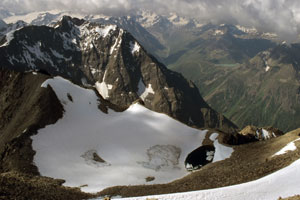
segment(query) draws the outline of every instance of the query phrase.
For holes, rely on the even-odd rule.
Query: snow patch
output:
[[[158,22],[160,17],[154,13],[149,11],[141,11],[140,16],[139,22],[140,22],[143,27],[147,28],[152,26]]]
[[[6,38],[6,42],[0,46],[0,47],[7,46],[11,43],[10,42],[14,39],[14,34],[16,30],[14,30],[9,32],[8,32],[5,37]]]
[[[297,148],[295,144],[295,142],[299,141],[300,139],[297,139],[289,143],[283,148],[272,156],[272,157],[285,154],[289,151],[295,151]]]
[[[206,158],[207,161],[212,161],[214,157],[215,151],[208,151],[206,154],[207,157]]]
[[[215,142],[213,144],[215,148],[214,156],[213,157],[213,161],[211,162],[216,162],[224,160],[230,157],[234,150],[230,147],[228,147],[222,144],[220,144],[217,138],[219,134],[218,133],[214,133],[210,136],[210,140]]]
[[[189,20],[187,18],[181,17],[177,15],[174,13],[173,12],[169,18],[168,16],[168,20],[174,24],[176,26],[184,26],[188,24],[189,22]]]
[[[117,30],[116,29],[116,25],[109,25],[107,26],[106,26],[102,28],[96,27],[95,31],[101,35],[101,36],[106,37],[110,32],[111,31]]]
[[[257,34],[258,32],[256,28],[252,27],[246,27],[238,25],[236,25],[236,28],[240,30],[245,33],[252,34]]]
[[[212,162],[216,162],[224,160],[228,158],[230,158],[230,157],[233,152],[233,148],[225,146],[219,143],[216,139],[214,143],[215,151],[214,157]]]
[[[122,41],[123,30],[121,29],[119,33],[119,34],[118,38],[115,39],[115,43],[114,44],[110,49],[110,55],[113,54],[114,51],[116,47],[119,49],[121,45]]]
[[[266,32],[268,33],[264,33],[263,32],[262,37],[272,38],[276,38],[279,36],[275,33],[270,33]]]
[[[88,22],[78,27],[78,26],[75,27],[79,30],[78,37],[81,37],[80,46],[82,50],[86,50],[89,48],[93,48],[94,41],[95,41],[101,38],[102,37],[104,38],[111,34],[111,33],[117,29],[117,26],[115,25],[98,25],[96,26]],[[113,48],[112,47],[110,50],[111,54],[113,50]],[[119,36],[122,31],[121,29],[119,35]]]
[[[266,65],[265,70],[267,73],[271,68],[268,64],[267,60],[264,58],[263,59],[265,63],[265,67]]]
[[[138,91],[137,93],[143,101],[144,101],[149,94],[155,94],[155,93],[153,89],[151,84],[148,84],[148,87],[146,87],[141,78],[138,85]]]
[[[26,62],[25,60],[22,56],[21,59],[19,54],[17,59],[14,55],[13,55],[9,57],[8,61],[12,64],[14,63],[14,61],[23,63],[24,65]]]
[[[55,57],[59,59],[66,60],[64,61],[68,61],[72,60],[72,57],[68,58],[66,58],[61,54],[57,52],[57,51],[50,48],[50,50]]]
[[[113,85],[109,84],[107,84],[107,87],[110,91],[113,87]]]
[[[268,131],[264,129],[262,129],[262,138],[265,140],[267,140],[271,138],[271,137]]]
[[[96,88],[99,93],[104,99],[108,99],[109,97],[109,90],[108,92],[109,88],[108,85],[104,82],[98,83],[100,82],[96,82],[95,87],[96,85]]]
[[[115,42],[111,48],[110,49],[110,56],[112,54],[118,42],[118,37],[117,39],[116,37]]]
[[[216,31],[212,34],[216,36],[219,35],[224,35],[226,33],[222,30],[214,30]]]
[[[139,52],[140,50],[140,46],[135,40],[134,44],[131,40],[130,43],[130,49],[133,56],[134,54]]]
[[[41,51],[41,48],[38,42],[32,46],[29,46],[25,44],[23,44],[26,49],[27,49],[30,54],[26,54],[24,51],[26,59],[28,64],[35,68],[36,67],[34,63],[34,61],[38,59],[39,60],[43,62],[45,64],[49,64],[53,67],[55,66],[52,60],[48,54]],[[36,58],[33,58],[34,57]]]
[[[94,75],[96,73],[100,73],[100,70],[95,68],[91,68],[93,67],[89,68],[91,69],[91,73]]]
[[[102,82],[98,82],[98,80],[95,84],[95,86],[100,95],[105,99],[108,99],[109,97],[109,89],[110,91],[113,87],[113,85],[109,84],[108,85],[105,81],[107,73],[107,70],[106,70],[103,77]]]
[[[219,134],[218,133],[215,133],[211,134],[209,138],[211,141],[215,141],[217,138]]]

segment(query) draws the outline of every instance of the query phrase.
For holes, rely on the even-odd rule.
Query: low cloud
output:
[[[21,13],[35,11],[41,11],[57,9],[96,14],[101,13],[115,15],[124,15],[136,9],[145,9],[157,12],[161,14],[165,14],[171,12],[175,12],[185,16],[193,17],[205,21],[216,23],[225,23],[238,24],[246,26],[253,26],[263,31],[276,33],[282,38],[288,41],[292,41],[298,37],[300,29],[300,4],[299,0],[168,0],[166,1],[156,0],[76,0],[3,0],[0,3],[0,7],[15,13]]]

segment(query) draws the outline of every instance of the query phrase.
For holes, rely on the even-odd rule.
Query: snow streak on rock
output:
[[[134,44],[133,42],[130,42],[130,46],[131,52],[134,56],[134,54],[139,52],[140,50],[140,46],[135,40]]]

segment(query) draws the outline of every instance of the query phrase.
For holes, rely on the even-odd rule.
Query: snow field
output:
[[[43,82],[42,87],[51,86],[55,92],[65,109],[64,116],[54,124],[39,130],[37,135],[32,136],[33,143],[32,144],[33,148],[36,152],[34,162],[42,175],[66,180],[65,185],[77,187],[84,185],[88,186],[80,188],[86,192],[97,192],[109,186],[122,185],[166,183],[182,177],[188,174],[183,163],[187,155],[202,144],[207,131],[201,131],[189,127],[171,118],[166,115],[153,112],[138,104],[131,105],[126,111],[119,113],[109,110],[109,114],[102,113],[98,108],[99,101],[94,91],[82,88],[60,77],[56,77]],[[106,162],[96,162],[93,158],[94,152]],[[155,177],[154,181],[147,183],[144,178],[151,177]],[[68,96],[73,97],[71,101]]]

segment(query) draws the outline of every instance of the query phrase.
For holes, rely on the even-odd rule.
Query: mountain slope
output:
[[[185,68],[176,68],[190,79],[194,80],[200,89],[205,99],[220,112],[224,113],[226,117],[232,120],[241,127],[251,124],[261,126],[272,126],[277,127],[283,131],[292,130],[299,127],[299,115],[297,111],[300,109],[299,104],[299,77],[298,73],[299,69],[299,58],[298,53],[300,49],[298,44],[294,44],[290,46],[284,45],[279,45],[264,52],[258,54],[247,62],[239,66],[231,67],[214,67],[210,65],[189,65]],[[194,71],[193,75],[188,71]],[[208,66],[211,70],[206,70]]]
[[[54,28],[43,26],[39,27],[35,26],[29,26],[13,33],[13,37],[3,43],[0,49],[0,67],[4,68],[8,68],[20,71],[35,70],[41,70],[53,75],[60,75],[73,81],[84,85],[95,84],[97,89],[104,99],[108,100],[117,105],[122,105],[124,108],[130,105],[138,99],[142,100],[147,108],[159,112],[165,113],[185,123],[199,127],[203,127],[218,128],[228,132],[236,127],[232,123],[209,107],[202,98],[194,84],[186,80],[179,74],[169,70],[146,52],[140,44],[127,32],[114,25],[101,25],[74,18],[64,17]]]

